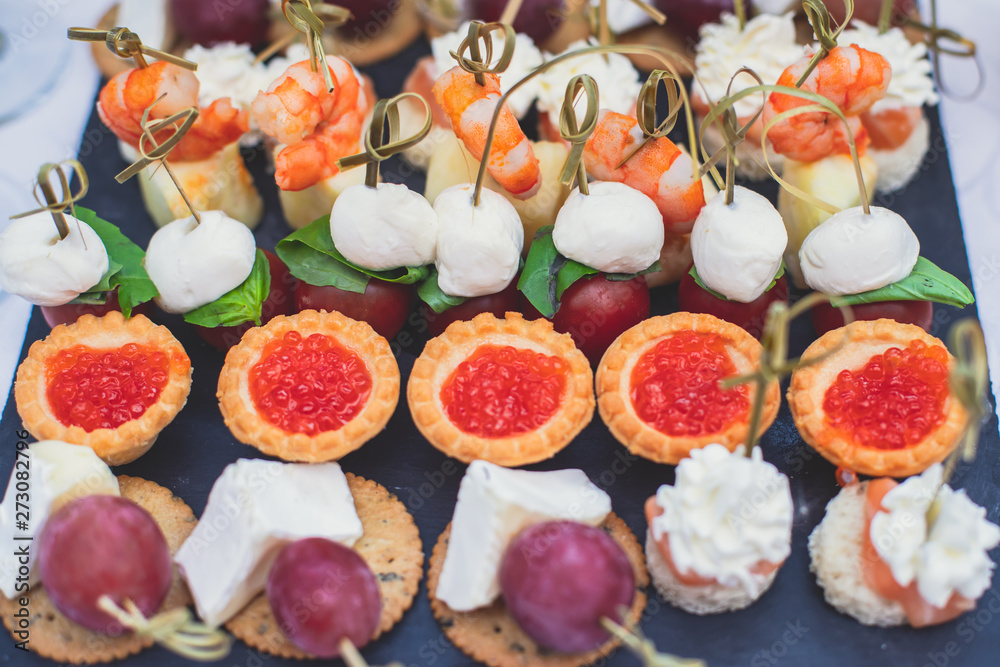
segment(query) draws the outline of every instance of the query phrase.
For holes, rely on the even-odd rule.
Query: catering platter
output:
[[[772,589],[747,610],[711,616],[693,616],[669,606],[652,592],[640,628],[663,651],[704,660],[710,665],[994,665],[1000,650],[1000,578],[996,577],[975,611],[936,627],[882,629],[863,626],[829,606],[809,569],[806,541],[828,502],[839,491],[832,466],[801,440],[784,403],[774,424],[761,440],[765,458],[789,476],[795,508],[791,554]],[[115,472],[154,480],[185,500],[198,516],[203,512],[209,490],[225,466],[240,458],[260,458],[260,452],[237,442],[223,423],[216,398],[216,381],[225,356],[200,339],[180,317],[158,313],[156,320],[172,329],[192,360],[194,380],[187,406],[146,455]],[[380,482],[399,498],[417,521],[426,556],[451,518],[465,466],[432,448],[417,430],[407,409],[400,405],[382,433],[340,461],[344,470]],[[903,215],[921,240],[923,255],[970,286],[971,280],[945,145],[936,111],[930,108],[931,148],[916,179],[904,190],[876,201]],[[614,510],[640,536],[647,530],[642,503],[662,484],[674,481],[674,468],[635,457],[618,444],[597,416],[587,428],[554,458],[528,467],[536,471],[579,467],[612,498]],[[136,182],[118,185],[112,177],[124,167],[114,138],[94,113],[89,120],[79,157],[91,177],[91,190],[81,204],[98,211],[144,248],[155,228],[144,209]],[[450,645],[432,614],[424,582],[413,607],[393,630],[363,651],[373,666],[396,660],[405,665],[467,665],[472,661]],[[960,465],[951,482],[986,509],[989,520],[1000,521],[1000,438],[994,411],[982,431],[976,463]],[[259,247],[270,249],[287,233],[265,154],[259,148],[244,155],[265,200],[265,217],[254,233]],[[398,93],[411,64],[430,50],[422,38],[395,56],[362,69],[370,75],[381,98]],[[391,343],[404,385],[427,337],[425,324],[415,317]],[[0,477],[12,470],[21,425],[12,394],[0,422]],[[239,666],[299,664],[260,653],[236,641],[226,663]],[[395,158],[382,166],[382,177],[423,191],[423,175]],[[962,310],[936,305],[932,334],[942,338],[958,319],[975,316],[975,305]],[[158,647],[119,663],[125,665],[180,665],[188,662]],[[652,315],[677,311],[677,287],[667,286],[652,291]],[[809,322],[804,318],[792,327],[791,353],[799,354],[814,337]],[[16,649],[9,641],[0,654],[13,664],[44,665],[50,661]],[[49,328],[36,308],[28,327],[22,361],[31,343],[46,336]],[[636,659],[621,650],[607,659],[606,665],[636,665]],[[753,186],[774,201],[777,185]]]

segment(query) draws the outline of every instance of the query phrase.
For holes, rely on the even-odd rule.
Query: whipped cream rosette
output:
[[[741,609],[753,603],[771,586],[782,564],[790,553],[793,507],[788,478],[764,460],[760,448],[756,446],[748,458],[740,447],[734,452],[721,445],[710,444],[693,452],[678,464],[674,486],[663,485],[646,503],[646,514],[649,525],[646,544],[647,560],[655,586],[667,601],[689,612],[702,615]]]
[[[889,63],[892,73],[886,95],[861,116],[861,121],[871,140],[870,154],[878,167],[878,178],[874,186],[878,192],[893,191],[906,186],[917,174],[929,147],[930,127],[923,111],[924,105],[935,105],[939,99],[932,76],[931,65],[927,57],[927,47],[923,42],[911,43],[901,28],[893,27],[882,33],[873,26],[856,19],[841,37],[842,42],[854,44],[883,56]]]
[[[824,519],[810,535],[809,544],[813,570],[829,604],[866,625],[893,626],[908,624],[917,628],[948,622],[975,608],[977,600],[990,588],[995,564],[987,552],[1000,544],[1000,527],[986,518],[986,511],[970,499],[964,490],[956,490],[942,481],[942,465],[934,464],[921,474],[900,482],[884,477],[847,485],[828,505]]]
[[[695,77],[692,84],[691,99],[700,121],[704,119],[710,107],[729,95],[738,93],[758,83],[750,75],[732,76],[743,67],[751,68],[766,85],[777,82],[784,69],[802,57],[803,47],[797,43],[793,15],[789,12],[778,16],[762,13],[750,19],[741,27],[737,16],[727,13],[721,15],[718,23],[708,23],[700,27],[695,57]],[[760,139],[764,124],[759,117],[737,149],[738,175],[754,180],[766,179],[768,175]],[[741,124],[749,122],[760,109],[763,99],[760,95],[744,97],[732,106]],[[720,131],[714,124],[705,130],[704,143],[711,154],[723,146],[724,140]],[[768,147],[768,160],[774,169],[780,172],[783,158]]]

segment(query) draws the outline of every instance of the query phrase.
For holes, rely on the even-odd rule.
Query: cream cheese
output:
[[[543,63],[543,55],[529,35],[517,32],[512,58],[505,71],[499,75],[501,92],[505,93],[515,84]],[[434,77],[439,78],[456,65],[456,60],[450,55],[452,51],[457,53],[462,42],[468,35],[469,22],[465,22],[454,32],[448,33],[430,40],[434,62]],[[517,118],[522,118],[528,111],[538,94],[539,85],[537,77],[524,84],[508,98],[508,105]],[[498,62],[505,44],[505,35],[501,32],[495,31],[490,34],[493,45],[493,63]]]
[[[715,102],[725,97],[732,77],[741,67],[749,67],[759,75],[765,84],[775,84],[785,69],[803,57],[803,47],[797,44],[792,11],[779,16],[764,13],[748,20],[742,31],[735,15],[726,12],[720,16],[720,23],[707,23],[700,28],[700,40],[696,48],[695,64],[697,80],[692,91],[703,98],[706,92],[710,101]],[[763,95],[750,95],[736,102],[734,108],[740,118],[752,117],[764,102]],[[749,75],[741,75],[732,84],[731,93],[734,94],[760,84]]]
[[[722,586],[741,587],[752,597],[759,593],[763,581],[753,573],[754,567],[763,562],[781,564],[790,553],[793,507],[788,478],[763,459],[760,447],[755,447],[750,458],[729,450],[719,443],[692,450],[690,458],[684,459],[677,465],[675,486],[661,485],[656,494],[656,503],[664,511],[651,521],[653,538],[659,540],[667,536],[672,560],[677,570],[717,580]]]
[[[911,43],[900,28],[894,27],[880,35],[877,28],[857,20],[853,20],[850,29],[845,30],[837,41],[847,46],[853,44],[881,55],[889,62],[892,72],[886,96],[874,104],[870,113],[877,113],[883,110],[902,107],[919,107],[925,104],[936,104],[939,100],[931,73],[931,65],[927,57],[927,47],[923,42]]]
[[[558,125],[558,115],[563,104],[568,83],[574,76],[586,74],[594,78],[599,91],[600,108],[635,117],[636,100],[642,85],[638,72],[626,56],[614,53],[608,54],[595,53],[566,60],[548,69],[537,77],[539,87],[537,105],[539,112],[547,114]],[[589,41],[580,40],[569,45],[563,53],[567,53],[591,46],[596,46],[597,42],[593,38]],[[576,105],[577,117],[581,120],[585,111],[583,103]],[[546,54],[546,61],[555,58],[554,54]]]
[[[905,587],[916,581],[921,597],[935,607],[944,607],[954,593],[975,601],[990,587],[994,563],[987,552],[1000,544],[1000,527],[986,519],[985,509],[972,502],[962,489],[957,491],[946,485],[942,486],[942,465],[935,464],[918,476],[911,477],[888,492],[882,500],[883,509],[873,516],[869,536],[879,556],[890,568],[896,582]],[[930,522],[927,515],[932,502],[936,504]]]

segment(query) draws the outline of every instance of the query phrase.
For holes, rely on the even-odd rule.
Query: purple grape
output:
[[[49,518],[37,540],[38,564],[41,580],[50,598],[61,613],[74,622],[93,631],[109,634],[121,632],[120,624],[96,606],[100,596],[107,595],[121,607],[127,598],[147,617],[154,615],[163,603],[172,582],[172,559],[167,542],[153,517],[132,501],[117,496],[96,495],[81,498],[68,503]]]
[[[268,37],[269,21],[268,16],[269,0],[170,0],[170,10],[179,34],[190,41],[207,46],[229,41],[254,45],[265,43]]]
[[[363,31],[370,36],[374,36],[386,26],[400,8],[401,0],[325,0],[328,2],[344,8],[351,12],[353,19],[344,24],[344,28],[350,30],[356,27]]]
[[[514,21],[513,26],[516,32],[528,34],[538,44],[543,42],[556,32],[563,22],[565,11],[563,0],[524,0]],[[467,7],[468,18],[491,22],[498,20],[507,4],[507,0],[469,0]]]
[[[540,645],[556,651],[581,652],[596,648],[610,637],[600,624],[600,618],[620,619],[619,607],[631,605],[635,592],[634,571],[623,549],[601,529],[570,521],[557,521],[537,524],[522,531],[513,541],[505,553],[500,570],[501,589],[508,609],[519,626]]]
[[[381,598],[375,574],[354,550],[325,538],[307,538],[292,543],[282,549],[270,571],[266,589],[271,608],[280,628],[293,643],[305,651],[324,658],[337,657],[340,653],[340,643],[345,637],[358,648],[369,642],[378,627],[381,611]]]
[[[701,25],[711,22],[717,22],[722,12],[734,12],[734,5],[733,0],[656,0],[655,5],[668,16],[668,25],[672,24],[673,28],[678,30],[682,35],[696,40],[698,36],[698,30]]]

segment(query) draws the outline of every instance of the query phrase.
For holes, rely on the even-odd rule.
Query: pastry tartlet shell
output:
[[[32,344],[27,357],[18,368],[14,391],[17,409],[26,429],[38,440],[52,439],[91,447],[104,462],[114,466],[129,463],[148,451],[161,431],[171,422],[186,403],[191,384],[192,370],[190,361],[181,344],[166,327],[157,325],[141,314],[126,319],[119,311],[113,311],[104,316],[84,315],[73,324],[56,326],[47,337]],[[66,426],[55,417],[47,398],[48,379],[46,375],[47,360],[60,351],[78,345],[84,345],[96,349],[115,349],[131,343],[152,347],[167,354],[169,362],[167,383],[157,400],[139,418],[123,423],[115,429],[98,429],[88,432],[79,426]]]
[[[414,364],[407,386],[407,397],[412,417],[418,429],[430,443],[446,454],[467,463],[480,458],[501,466],[516,467],[548,459],[566,446],[592,419],[595,404],[592,372],[585,356],[576,347],[570,335],[555,332],[550,322],[542,319],[527,322],[519,313],[508,312],[503,320],[489,313],[480,314],[470,321],[461,321],[450,324],[442,335],[430,340]],[[533,431],[503,438],[486,438],[463,432],[449,418],[440,399],[441,389],[455,368],[484,344],[512,346],[562,358],[569,366],[566,376],[566,387],[560,407],[545,424]]]
[[[825,354],[830,356],[814,364],[796,370],[792,375],[787,397],[795,425],[804,440],[831,463],[859,473],[873,476],[904,477],[921,473],[934,463],[942,461],[957,447],[963,434],[968,415],[958,400],[949,395],[943,406],[944,420],[919,443],[902,449],[882,450],[861,447],[845,439],[842,434],[826,425],[823,404],[825,393],[842,370],[856,370],[863,367],[873,355],[883,353],[890,347],[906,348],[911,341],[920,340],[928,345],[946,347],[940,340],[928,334],[918,326],[899,323],[889,318],[870,321],[858,321],[826,333],[807,348],[802,358],[806,360]],[[955,359],[949,352],[949,370],[954,369]]]
[[[277,316],[263,326],[250,329],[236,346],[229,350],[219,378],[217,396],[225,423],[237,439],[258,449],[264,453],[287,461],[320,462],[336,460],[357,449],[383,429],[392,415],[398,402],[400,378],[397,364],[386,339],[378,335],[367,323],[354,320],[336,312],[322,312],[307,310],[291,316]],[[286,431],[261,418],[250,394],[248,377],[250,369],[259,362],[265,346],[292,331],[298,331],[304,339],[315,333],[329,336],[362,358],[372,381],[372,388],[367,403],[353,419],[338,429],[311,435]]]
[[[696,436],[674,436],[661,432],[640,418],[634,408],[630,394],[632,371],[642,355],[667,336],[684,331],[717,334],[725,338],[727,351],[739,374],[753,372],[759,363],[762,347],[756,339],[740,327],[707,314],[680,312],[648,319],[626,331],[610,346],[599,364],[596,376],[598,407],[602,418],[613,435],[634,454],[659,463],[676,464],[693,450],[716,442],[733,451],[746,440],[749,416],[730,424],[724,431]],[[775,420],[780,404],[779,383],[773,382],[767,388],[758,436],[763,434]],[[749,383],[748,399],[752,405],[756,395],[756,385]]]

